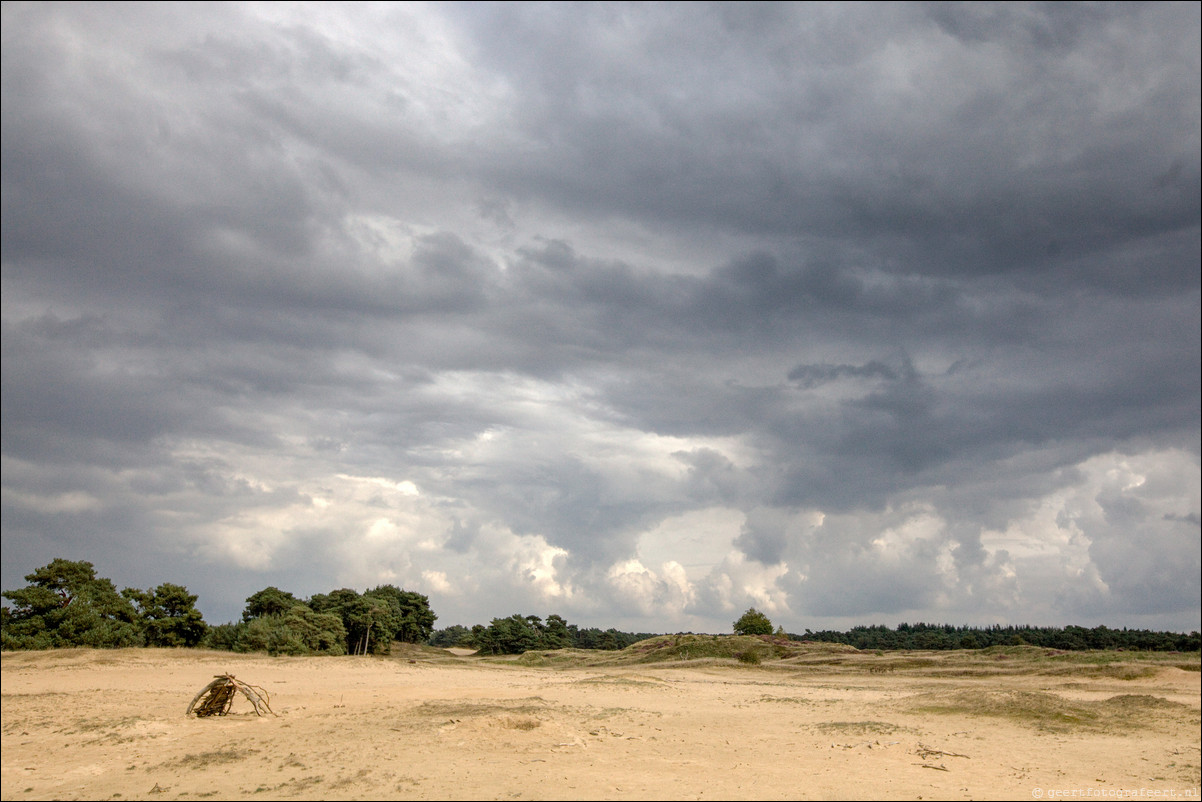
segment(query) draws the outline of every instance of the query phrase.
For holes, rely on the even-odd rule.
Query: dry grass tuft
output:
[[[166,765],[173,767],[196,769],[201,767],[231,763],[246,759],[261,752],[257,749],[239,749],[228,747],[223,749],[184,755],[184,756]]]
[[[501,727],[505,729],[510,729],[522,731],[529,731],[537,728],[541,726],[542,722],[536,718],[522,717],[515,717],[503,716],[498,721]]]
[[[878,735],[888,735],[907,730],[906,728],[887,722],[869,720],[849,722],[841,721],[823,723],[815,726],[815,729],[826,733],[863,736]]]

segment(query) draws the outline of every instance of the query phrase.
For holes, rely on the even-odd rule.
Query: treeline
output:
[[[14,604],[0,608],[0,646],[3,650],[78,647],[108,648],[138,646],[195,647],[276,654],[389,654],[393,641],[473,648],[483,654],[509,654],[565,648],[619,650],[655,634],[577,627],[554,613],[545,620],[533,615],[493,618],[490,624],[434,630],[435,615],[426,596],[385,584],[362,593],[345,588],[303,599],[271,586],[248,597],[241,621],[210,627],[195,606],[198,598],[181,585],[164,583],[149,589],[126,588],[119,593],[110,579],[98,577],[91,562],[58,559],[26,576],[28,587],[0,593]],[[788,635],[789,639],[842,643],[864,650],[935,650],[972,649],[1023,644],[1065,650],[1097,650],[1200,651],[1199,632],[1187,634],[1111,628],[1004,626],[979,627],[904,623],[893,629],[883,626],[857,626],[844,633],[831,630]],[[772,633],[772,622],[752,608],[733,625],[736,633]]]
[[[789,634],[790,639],[840,643],[850,645],[862,650],[945,650],[986,648],[992,646],[1028,645],[1072,651],[1083,650],[1199,651],[1202,646],[1199,633],[1195,631],[1189,634],[1131,629],[1113,629],[1103,626],[1088,628],[1079,626],[1047,627],[1000,625],[981,627],[902,623],[894,629],[883,626],[857,626],[846,632],[830,631],[811,632],[808,628],[803,635]]]
[[[506,618],[494,618],[487,627],[479,623],[470,629],[458,624],[435,632],[428,641],[430,645],[444,648],[455,646],[475,649],[483,654],[519,654],[533,650],[550,650],[563,648],[619,650],[654,635],[650,633],[634,633],[622,632],[615,629],[581,628],[574,624],[568,624],[564,618],[556,614],[549,615],[545,622],[537,616],[515,614]]]
[[[92,562],[58,559],[26,576],[27,587],[1,593],[14,604],[0,608],[0,646],[4,649],[40,649],[83,646],[101,648],[140,646],[203,647],[243,652],[264,651],[273,654],[388,654],[394,641],[423,643],[432,635],[435,618],[426,596],[385,584],[363,593],[344,588],[303,600],[272,586],[249,596],[240,622],[209,627],[195,606],[198,597],[181,585],[165,583],[147,591],[128,587],[119,593],[110,579],[97,577]]]

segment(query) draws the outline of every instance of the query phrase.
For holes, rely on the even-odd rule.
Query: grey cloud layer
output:
[[[179,581],[235,596],[211,602],[225,616],[269,580],[310,593],[368,576],[346,553],[359,547],[415,587],[424,567],[535,611],[554,603],[602,622],[625,581],[711,627],[755,601],[795,620],[880,615],[1070,618],[1095,614],[1197,626],[1199,414],[1199,14],[1197,6],[619,5],[308,6],[294,16],[279,7],[5,5],[3,61],[3,373],[5,589],[48,559],[142,544],[123,582]],[[659,565],[614,574],[673,519],[735,509],[744,522],[711,547],[725,558],[683,590]],[[1079,581],[1063,600],[1030,588],[1042,569],[998,535],[1050,498],[1077,492],[1093,501],[1046,545]],[[146,575],[195,554],[201,538],[251,538],[276,562],[242,564],[233,583],[213,564],[199,578]],[[339,476],[394,477],[420,487],[419,499],[341,488]],[[356,512],[299,525],[295,513],[327,491]],[[443,603],[468,623],[510,613],[447,591]],[[1141,468],[1130,487],[1105,488],[1100,460],[1127,457]],[[1171,463],[1188,481],[1144,498]],[[380,519],[390,521],[394,550],[378,544]]]

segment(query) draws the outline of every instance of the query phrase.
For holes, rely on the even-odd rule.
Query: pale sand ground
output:
[[[1079,798],[1116,798],[1119,790],[1159,792],[1162,798],[1198,798],[1200,674],[1171,667],[1137,680],[1051,676],[939,677],[727,664],[627,666],[620,668],[534,668],[462,658],[285,658],[185,650],[65,651],[2,655],[2,800],[83,799],[1029,799],[1077,790]],[[966,691],[997,700],[1010,691],[1115,712],[1090,725],[1057,725],[976,714],[923,712],[920,708]],[[238,697],[229,717],[198,719],[184,714],[190,700],[214,675],[227,672],[267,689],[278,717],[257,718],[246,700]],[[1098,704],[1120,695],[1133,695],[1128,704]]]

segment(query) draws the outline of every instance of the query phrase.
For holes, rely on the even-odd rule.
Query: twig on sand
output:
[[[955,757],[970,759],[971,758],[967,755],[929,748],[920,743],[916,752],[920,757],[925,758],[936,756]]]

